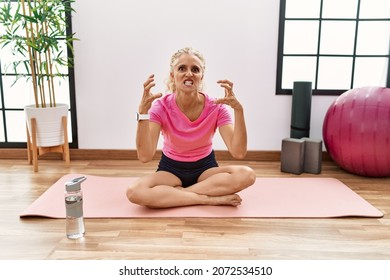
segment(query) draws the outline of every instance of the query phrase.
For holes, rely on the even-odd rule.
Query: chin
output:
[[[190,93],[198,92],[197,88],[195,87],[187,87],[183,88],[180,88],[179,90],[185,93],[191,94]]]

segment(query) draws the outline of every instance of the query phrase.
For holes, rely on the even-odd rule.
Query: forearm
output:
[[[137,155],[139,160],[143,162],[148,162],[153,159],[153,157],[155,153],[156,148],[153,142],[152,143],[152,138],[150,128],[150,121],[148,120],[147,120],[138,121],[136,136],[136,141]]]
[[[232,136],[231,145],[231,153],[235,158],[239,158],[240,159],[244,158],[247,152],[247,133],[245,121],[244,112],[242,108],[239,108],[234,110],[234,131]]]
[[[145,162],[152,160],[155,153],[159,135],[160,127],[154,123],[152,123],[148,120],[139,120],[137,125],[136,140],[137,154],[140,161]],[[139,114],[148,114],[150,108],[151,108],[153,101],[161,97],[162,95],[161,93],[153,94],[149,91],[155,86],[154,80],[154,76],[152,73],[148,78],[144,84],[144,90],[143,94],[138,110]]]

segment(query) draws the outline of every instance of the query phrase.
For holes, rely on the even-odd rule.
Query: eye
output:
[[[179,66],[178,69],[178,71],[183,72],[181,71],[185,71],[185,67],[183,66]]]
[[[200,68],[196,66],[195,65],[192,69],[192,72],[197,73],[201,72],[200,71]]]

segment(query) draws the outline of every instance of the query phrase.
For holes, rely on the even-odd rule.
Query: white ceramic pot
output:
[[[64,144],[64,130],[62,120],[62,116],[68,117],[68,104],[57,104],[57,106],[55,107],[38,108],[33,105],[29,105],[23,108],[26,114],[26,119],[29,131],[31,137],[31,119],[34,118],[36,119],[37,127],[37,147],[52,147]]]

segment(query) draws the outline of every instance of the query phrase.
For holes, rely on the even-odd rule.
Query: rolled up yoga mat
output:
[[[312,87],[312,83],[304,81],[296,81],[293,86],[292,103],[291,119],[291,123],[290,138],[295,138],[299,139],[303,137],[310,137],[310,129],[311,109]]]

